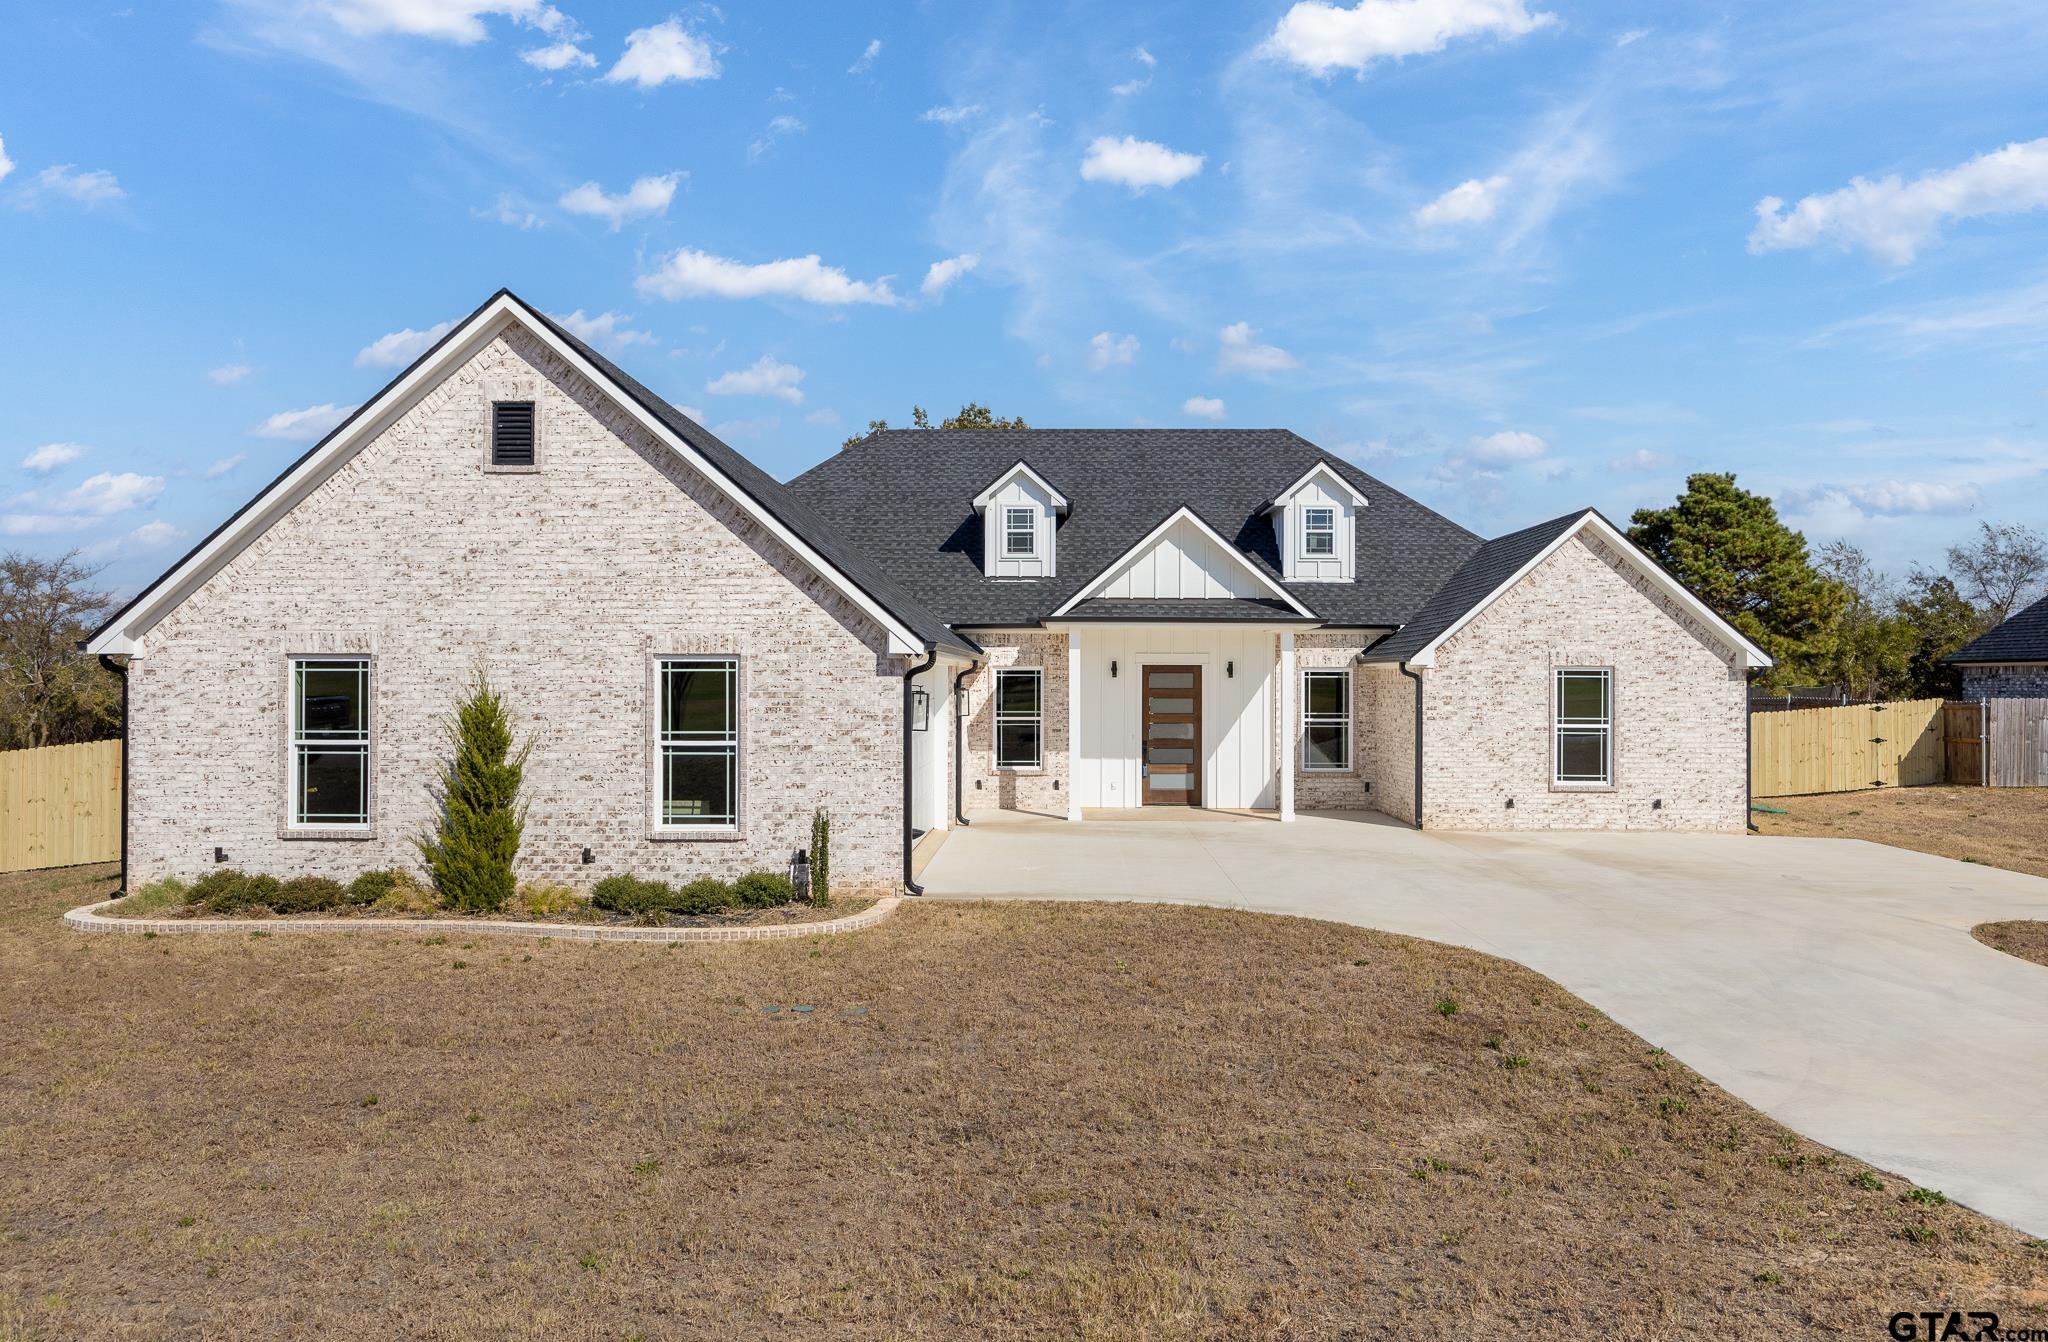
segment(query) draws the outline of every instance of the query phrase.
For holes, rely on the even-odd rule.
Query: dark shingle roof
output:
[[[2002,622],[1945,659],[1952,663],[2048,662],[2048,597],[2044,597]]]
[[[1279,600],[1244,598],[1159,599],[1090,598],[1079,603],[1060,618],[1076,620],[1263,622],[1290,622],[1315,623],[1314,617],[1304,617]]]
[[[1392,635],[1368,649],[1362,660],[1378,662],[1406,661],[1464,617],[1544,549],[1588,514],[1581,510],[1485,542],[1415,614],[1412,620]]]
[[[1368,498],[1357,528],[1356,583],[1289,583],[1295,597],[1334,626],[1392,627],[1404,623],[1481,545],[1478,537],[1328,452],[1286,430],[1133,430],[896,430],[871,435],[792,480],[787,487],[927,606],[955,627],[1036,625],[1181,506],[1190,507],[1270,578],[1280,580],[1280,557],[1263,504],[1322,460]],[[982,522],[971,506],[975,496],[1021,459],[1069,499],[1072,511],[1057,530],[1058,577],[1042,580],[993,580],[981,572]]]

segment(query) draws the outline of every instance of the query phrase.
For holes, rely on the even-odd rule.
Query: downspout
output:
[[[964,815],[964,751],[965,707],[963,681],[979,669],[979,663],[970,663],[953,679],[953,715],[955,724],[953,758],[954,788],[954,823],[964,827],[972,824]]]
[[[1399,672],[1414,682],[1415,688],[1414,719],[1414,828],[1420,831],[1423,827],[1424,779],[1423,762],[1423,680],[1420,673],[1411,669],[1406,660],[1398,663]]]
[[[1751,698],[1754,685],[1761,673],[1761,668],[1750,667],[1747,671],[1745,690],[1745,754],[1743,762],[1745,781],[1745,808],[1744,815],[1746,832],[1761,833],[1754,820],[1753,775],[1753,726],[1755,710]]]
[[[129,733],[129,683],[127,667],[106,654],[99,654],[98,659],[100,664],[119,678],[121,683],[121,739],[122,749],[120,777],[121,801],[120,837],[120,890],[123,895],[128,894],[129,854],[129,780],[130,758]]]
[[[922,896],[924,889],[913,878],[913,864],[915,839],[913,815],[913,785],[915,737],[913,728],[914,696],[913,679],[936,664],[938,658],[937,645],[929,644],[924,661],[907,669],[903,676],[903,777],[902,781],[903,821],[903,882],[910,895]]]

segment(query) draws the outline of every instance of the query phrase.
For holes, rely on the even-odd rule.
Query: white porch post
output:
[[[1068,820],[1077,822],[1082,820],[1082,809],[1078,786],[1082,769],[1081,719],[1082,715],[1082,635],[1080,629],[1070,629],[1068,633],[1067,673],[1067,714],[1068,764],[1066,786],[1068,793]]]
[[[1276,740],[1280,821],[1289,822],[1295,820],[1294,786],[1294,761],[1296,718],[1295,633],[1289,628],[1280,633],[1279,674],[1279,730]]]

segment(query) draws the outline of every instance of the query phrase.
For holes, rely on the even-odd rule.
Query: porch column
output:
[[[1280,633],[1279,672],[1279,731],[1276,744],[1280,821],[1289,822],[1295,820],[1294,786],[1294,760],[1296,721],[1295,633],[1291,628]]]
[[[1081,724],[1082,716],[1082,632],[1077,628],[1068,631],[1067,670],[1067,714],[1068,764],[1066,785],[1068,796],[1068,820],[1077,822],[1082,820],[1082,810],[1078,787],[1082,766]]]

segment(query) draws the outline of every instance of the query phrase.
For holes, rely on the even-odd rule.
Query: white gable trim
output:
[[[1426,668],[1433,666],[1436,650],[1569,541],[1589,529],[1634,561],[1634,565],[1656,590],[1691,612],[1737,650],[1743,666],[1762,670],[1774,664],[1770,657],[1680,584],[1596,512],[1588,511],[1486,596],[1405,661],[1408,666]]]
[[[923,652],[927,644],[704,457],[545,326],[529,317],[521,300],[502,290],[424,357],[374,397],[172,569],[147,587],[82,649],[88,654],[143,655],[145,634],[345,464],[356,452],[399,419],[454,369],[516,323],[592,383],[600,387],[646,431],[661,442],[887,632],[889,654],[908,655]]]
[[[1326,461],[1319,461],[1285,489],[1276,494],[1264,511],[1270,513],[1285,507],[1288,501],[1313,479],[1319,475],[1326,479],[1337,491],[1350,498],[1357,507],[1369,506],[1368,498],[1340,474]]]
[[[1156,543],[1177,523],[1187,520],[1214,542],[1225,555],[1248,574],[1265,590],[1297,613],[1309,619],[1320,618],[1254,565],[1233,544],[1226,540],[1189,508],[1183,506],[1157,526],[1153,531],[1107,565],[1072,597],[1047,616],[1048,620],[1060,618],[1104,587],[1124,564]]]
[[[973,507],[978,512],[985,510],[1003,488],[1014,478],[1020,475],[1024,476],[1049,497],[1058,513],[1069,512],[1070,505],[1067,499],[1053,486],[1027,464],[1020,460],[1007,470],[973,500]]]

